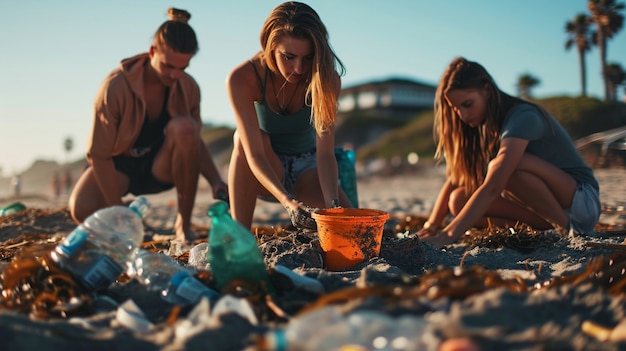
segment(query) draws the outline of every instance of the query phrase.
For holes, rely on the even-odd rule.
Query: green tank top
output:
[[[254,69],[261,87],[262,99],[260,102],[254,102],[258,122],[261,130],[269,135],[272,147],[276,153],[292,155],[306,153],[315,150],[316,135],[315,130],[311,122],[311,106],[305,106],[295,114],[289,115],[281,115],[271,110],[267,104],[265,94],[268,72],[267,68],[265,78],[262,80],[253,63],[250,62]]]

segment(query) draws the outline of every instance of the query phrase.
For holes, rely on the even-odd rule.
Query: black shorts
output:
[[[129,188],[126,193],[130,193],[136,196],[144,194],[150,194],[159,193],[170,189],[174,187],[174,183],[165,183],[157,180],[152,172],[152,166],[158,150],[153,150],[148,153],[140,157],[135,157],[123,155],[118,155],[113,157],[113,161],[116,169],[117,170],[127,175],[130,180]]]

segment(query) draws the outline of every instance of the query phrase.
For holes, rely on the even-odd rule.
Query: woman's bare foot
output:
[[[196,241],[199,237],[193,230],[187,230],[179,229],[181,230],[176,230],[175,240],[180,242],[183,243],[190,244]]]
[[[194,242],[194,241],[198,239],[198,235],[191,229],[191,224],[189,223],[185,224],[184,225],[180,215],[178,215],[175,222],[174,227],[176,233],[175,240],[186,244],[190,244]]]

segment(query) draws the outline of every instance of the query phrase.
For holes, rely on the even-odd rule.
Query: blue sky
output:
[[[0,26],[0,142],[2,175],[7,176],[26,170],[36,158],[61,162],[82,158],[91,128],[94,96],[101,81],[122,59],[148,50],[155,30],[166,18],[166,8],[173,6],[188,10],[192,15],[190,23],[199,37],[200,51],[192,60],[188,71],[198,81],[203,94],[201,111],[204,122],[234,126],[233,114],[224,89],[225,77],[234,66],[247,59],[260,49],[259,32],[266,17],[279,1],[253,0],[218,1],[196,0],[79,1],[13,0],[0,3],[3,16]],[[520,74],[529,73],[539,78],[542,83],[532,91],[537,98],[560,95],[577,96],[581,92],[576,50],[565,51],[565,23],[586,10],[586,0],[537,0],[515,1],[489,0],[453,0],[443,1],[421,0],[309,0],[308,4],[317,11],[327,27],[332,45],[348,70],[342,82],[346,86],[370,80],[401,76],[435,84],[449,62],[458,55],[482,62],[503,90],[515,94],[515,84]],[[593,49],[587,56],[588,94],[603,97],[598,50]],[[624,29],[609,43],[608,60],[626,66],[626,34]],[[74,148],[69,154],[64,151],[63,142],[66,137],[74,139]]]

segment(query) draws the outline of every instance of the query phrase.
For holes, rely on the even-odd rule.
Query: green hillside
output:
[[[559,121],[569,133],[573,140],[601,131],[626,125],[626,103],[606,103],[594,98],[551,97],[532,101],[541,105]],[[393,156],[405,157],[411,152],[416,152],[423,159],[433,159],[435,147],[433,139],[433,111],[421,113],[399,128],[394,128],[377,139],[359,148],[357,152],[357,158],[362,161],[380,158],[388,159]],[[361,133],[353,123],[353,133]],[[364,129],[368,128],[364,123],[360,128]]]

